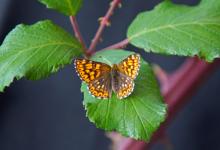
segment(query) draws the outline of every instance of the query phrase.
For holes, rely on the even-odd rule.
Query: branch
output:
[[[70,16],[70,21],[75,34],[75,36],[79,41],[82,45],[83,49],[83,53],[87,56],[88,56],[86,51],[87,49],[86,45],[83,38],[81,33],[76,19],[75,16]]]
[[[142,141],[138,141],[128,138],[123,138],[119,140],[118,139],[119,143],[117,143],[117,149],[120,150],[145,150],[149,148],[154,143],[162,138],[168,125],[175,116],[177,113],[184,105],[189,99],[189,98],[195,91],[208,75],[210,75],[214,68],[216,68],[220,63],[220,59],[214,61],[213,63],[209,64],[197,58],[190,58],[192,59],[187,59],[185,63],[173,74],[169,76],[169,82],[166,82],[166,84],[169,84],[167,89],[162,90],[165,100],[168,106],[168,116],[164,122],[153,136],[150,142],[148,143]]]
[[[129,43],[128,39],[126,39],[122,41],[115,44],[109,46],[98,51],[113,49],[116,49],[125,48]],[[90,56],[94,54],[96,52],[94,51],[89,51],[91,52],[87,51],[87,54]]]
[[[167,72],[162,69],[159,65],[155,64],[152,65],[153,69],[153,70],[158,79],[161,86],[160,86],[162,91],[167,90],[169,85],[168,83],[169,81],[169,74],[167,74]]]
[[[101,37],[102,32],[103,32],[105,27],[110,25],[110,21],[109,20],[111,16],[112,15],[115,8],[120,4],[121,0],[113,0],[111,4],[110,3],[110,7],[105,16],[101,18],[100,26],[99,27],[92,41],[88,51],[89,53],[93,53],[93,52]]]
[[[117,49],[124,48],[129,44],[129,40],[127,39],[124,40],[115,44],[109,46],[101,50],[112,49]]]

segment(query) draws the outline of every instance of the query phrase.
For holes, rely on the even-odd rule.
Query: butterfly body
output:
[[[134,88],[134,80],[136,77],[138,73],[140,65],[140,56],[137,54],[132,54],[118,64],[114,64],[110,66],[104,63],[89,60],[85,59],[76,59],[74,63],[77,72],[82,81],[85,81],[88,85],[88,89],[91,95],[97,97],[95,98],[107,99],[111,97],[112,93],[112,91],[116,94],[119,99],[123,99],[131,94]]]

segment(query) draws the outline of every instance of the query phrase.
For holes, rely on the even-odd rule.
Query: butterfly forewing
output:
[[[118,64],[119,71],[124,74],[131,78],[131,79],[135,79],[137,76],[139,71],[140,65],[140,55],[138,54],[133,54],[129,56]]]
[[[89,60],[85,59],[75,59],[75,67],[78,74],[81,79],[82,80],[86,82],[86,83],[90,83],[96,79],[97,79],[106,74],[109,74],[111,70],[111,67],[109,65],[99,62]]]
[[[75,67],[78,74],[82,81],[86,82],[88,87],[88,89],[91,94],[92,95],[98,98],[103,98],[105,99],[110,97],[111,95],[111,89],[110,80],[111,80],[110,76],[111,68],[109,65],[99,62],[89,60],[85,59],[76,59],[74,63],[75,63]]]

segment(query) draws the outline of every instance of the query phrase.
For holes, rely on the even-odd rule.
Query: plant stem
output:
[[[152,65],[153,70],[159,81],[161,85],[161,90],[165,89],[163,88],[167,89],[167,85],[169,85],[166,83],[170,81],[168,80],[169,74],[167,74],[167,72],[162,69],[159,65],[155,64]]]
[[[109,46],[98,51],[100,51],[110,49],[118,49],[126,47],[129,43],[128,39],[126,39],[122,41],[115,44]],[[94,51],[89,51],[91,52],[87,51],[87,54],[90,56],[94,54],[96,52]]]
[[[111,16],[112,15],[114,10],[118,5],[121,1],[122,0],[113,0],[111,4],[110,3],[110,8],[108,10],[106,14],[101,20],[100,25],[92,41],[88,51],[89,53],[93,53],[93,52],[101,37],[101,35],[103,32],[105,27],[109,25],[110,24],[109,20]]]
[[[185,62],[176,72],[169,76],[169,82],[165,82],[167,88],[163,88],[162,91],[163,94],[166,102],[168,106],[168,116],[164,122],[153,136],[150,142],[148,143],[141,141],[137,141],[132,139],[126,138],[120,139],[119,142],[121,143],[115,143],[118,145],[117,149],[120,150],[144,150],[149,149],[151,145],[162,138],[163,138],[166,128],[173,118],[189,99],[189,98],[195,91],[208,75],[210,75],[214,68],[216,68],[220,63],[220,59],[217,60],[210,64],[207,63],[197,58],[190,58],[192,59],[187,59]]]
[[[83,49],[83,53],[87,56],[87,48],[81,33],[76,19],[75,16],[70,16],[70,21],[75,34],[75,36],[79,41],[82,45]]]
[[[124,39],[124,40],[117,43],[109,46],[101,50],[111,49],[115,49],[124,48],[129,44],[129,40],[128,39]]]

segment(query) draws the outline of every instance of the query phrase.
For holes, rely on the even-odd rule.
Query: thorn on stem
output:
[[[99,42],[103,42],[103,38],[101,37],[100,36]]]
[[[122,7],[122,3],[120,1],[116,0],[115,0],[116,1],[116,7],[117,5],[119,9],[120,8]],[[113,0],[110,4],[110,6],[114,5],[112,4],[115,3]]]
[[[101,23],[99,24],[102,24],[108,27],[112,25],[111,24],[109,20],[104,17],[101,17],[97,20]]]
[[[118,8],[122,8],[122,3],[119,3],[118,6]]]

